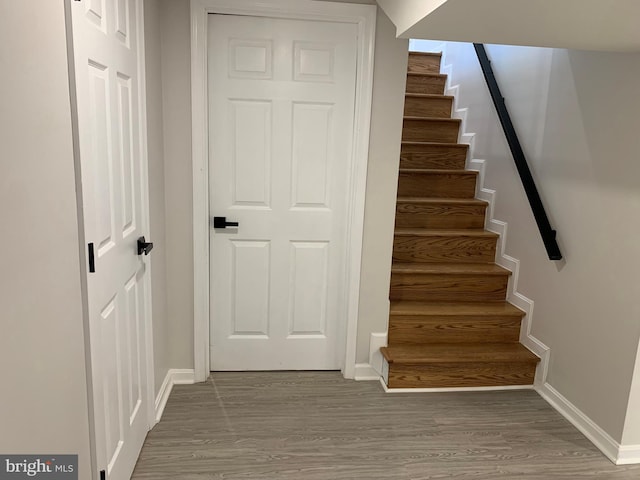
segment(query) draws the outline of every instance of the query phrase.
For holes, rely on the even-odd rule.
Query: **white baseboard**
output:
[[[370,340],[369,363],[373,369],[377,372],[378,376],[382,375],[383,369],[383,357],[379,348],[387,346],[387,341],[388,335],[386,331],[379,333],[371,333]]]
[[[380,378],[380,374],[368,363],[359,363],[355,365],[355,372],[354,379],[357,381],[375,381]]]
[[[193,384],[195,380],[195,373],[193,369],[169,369],[160,388],[155,400],[155,420],[157,424],[161,418],[168,399],[174,385],[181,384]]]
[[[617,465],[640,464],[640,445],[623,445],[618,448],[618,454],[616,462],[616,466]]]
[[[381,333],[371,333],[370,340],[369,363],[360,363],[355,365],[355,372],[354,379],[358,381],[377,381],[381,376],[383,372],[383,358],[379,348],[387,346],[387,335],[386,331]]]
[[[619,465],[625,463],[640,463],[640,446],[622,446],[585,414],[548,383],[543,383],[545,384],[536,388],[541,397],[545,400],[566,419],[596,446],[602,453],[614,463]]]

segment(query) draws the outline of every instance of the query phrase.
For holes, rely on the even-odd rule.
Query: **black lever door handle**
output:
[[[240,223],[236,222],[228,222],[225,217],[215,217],[214,215],[213,220],[213,227],[223,229],[227,227],[238,227]]]
[[[154,246],[152,242],[146,242],[144,235],[137,240],[137,254],[141,256],[144,252],[144,255],[148,255],[150,253]]]

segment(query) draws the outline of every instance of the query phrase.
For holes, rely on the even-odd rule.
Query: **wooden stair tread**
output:
[[[429,274],[451,275],[464,274],[477,274],[489,276],[496,275],[511,275],[512,272],[496,264],[470,263],[392,263],[392,273],[406,273]]]
[[[420,141],[402,141],[401,144],[407,146],[420,146],[431,147],[456,148],[460,148],[469,149],[469,144],[457,143],[431,142]]]
[[[445,78],[448,76],[445,74],[429,72],[407,72],[407,76],[424,77],[440,78]]]
[[[442,99],[453,100],[455,96],[445,95],[435,94],[413,93],[407,93],[406,92],[405,97],[417,98],[434,99]]]
[[[401,173],[409,173],[426,174],[449,175],[470,175],[477,176],[480,172],[473,170],[445,169],[434,169],[412,168],[400,168],[399,171]]]
[[[404,116],[403,118],[404,120],[421,121],[428,121],[448,123],[453,123],[457,124],[461,123],[461,119],[457,118],[430,117],[427,117],[411,115],[409,116]],[[427,143],[426,141],[422,143]]]
[[[390,315],[405,315],[403,316],[418,315],[449,316],[479,316],[483,315],[500,316],[517,316],[522,317],[525,313],[517,307],[508,302],[488,302],[484,303],[478,302],[429,302],[407,301],[391,301]]]
[[[474,198],[470,199],[464,198],[445,198],[423,197],[397,197],[397,203],[411,203],[433,205],[447,204],[448,205],[471,205],[484,206],[488,205],[488,202]],[[442,169],[437,171],[443,171]]]
[[[414,51],[409,51],[409,55],[420,56],[435,56],[440,57],[442,56],[442,52],[432,52]]]
[[[481,363],[535,363],[541,361],[538,357],[521,344],[515,343],[475,344],[440,344],[406,345],[382,347],[380,351],[389,364],[397,363],[412,364],[451,364],[470,363],[474,364]]]
[[[395,235],[400,236],[415,236],[430,237],[453,236],[481,237],[492,238],[499,238],[498,234],[486,230],[478,229],[437,229],[415,228],[395,228]]]

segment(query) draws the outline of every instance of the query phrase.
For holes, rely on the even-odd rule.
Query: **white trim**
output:
[[[171,370],[169,370],[165,376],[163,382],[155,399],[154,406],[154,419],[156,424],[160,421],[173,386],[171,379]]]
[[[346,334],[343,373],[346,378],[355,378],[358,309],[364,221],[364,211],[372,97],[375,35],[376,7],[372,5],[346,4],[308,0],[191,0],[191,66],[193,192],[194,264],[194,361],[196,382],[206,380],[209,370],[209,228],[208,174],[207,60],[207,13],[239,14],[353,23],[358,25],[358,57],[354,122],[354,140],[352,170],[350,174],[347,227],[347,244],[345,276],[346,282]]]
[[[154,421],[153,425],[157,424],[161,419],[167,402],[174,385],[183,384],[191,384],[195,383],[195,373],[193,369],[169,369],[155,399],[153,413],[154,411]]]
[[[616,461],[615,460],[616,465],[640,464],[640,445],[623,445],[618,448],[618,453]]]
[[[380,351],[380,347],[386,347],[388,343],[388,332],[383,332],[381,333],[371,333],[370,337],[369,356],[369,365],[377,372],[379,377],[383,374],[384,366],[384,359]]]
[[[207,51],[207,28],[206,15],[203,4],[196,0],[191,1],[191,82],[192,116],[193,206],[193,223],[194,235],[193,239],[194,283],[194,370],[195,380],[201,382],[206,380],[209,370],[209,240],[208,143],[207,86],[207,71],[206,67]]]
[[[355,365],[354,372],[354,379],[357,381],[375,381],[380,379],[380,374],[368,363],[359,363]]]
[[[174,385],[191,384],[195,384],[194,375],[194,369],[172,369],[170,370],[172,377],[172,381]]]
[[[533,385],[500,386],[470,387],[460,387],[438,388],[391,388],[387,386],[383,378],[379,379],[386,393],[431,393],[454,392],[469,392],[492,391],[515,390],[530,390],[534,389]]]

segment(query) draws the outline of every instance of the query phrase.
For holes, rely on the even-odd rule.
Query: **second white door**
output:
[[[210,14],[208,73],[209,80],[211,259],[211,370],[339,369],[342,365],[346,311],[345,283],[346,223],[348,219],[348,183],[351,178],[357,51],[357,26],[353,24]],[[227,222],[238,222],[239,227],[213,228],[213,217],[225,217]]]

